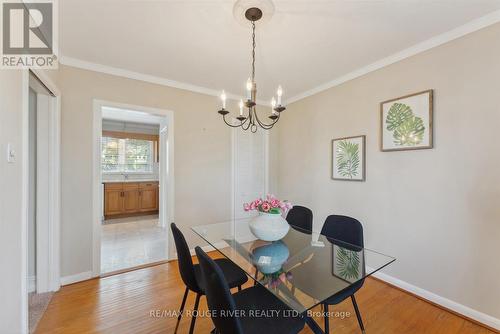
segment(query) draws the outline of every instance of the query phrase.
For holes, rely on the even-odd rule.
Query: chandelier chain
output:
[[[252,21],[252,61],[252,82],[255,82],[255,53],[256,45],[255,30],[256,26],[254,21]]]

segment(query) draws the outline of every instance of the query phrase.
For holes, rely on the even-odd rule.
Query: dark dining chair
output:
[[[216,329],[211,333],[222,334],[261,334],[265,333],[288,334],[297,334],[305,327],[305,320],[303,316],[287,317],[283,316],[284,312],[292,311],[275,296],[265,288],[259,285],[243,290],[232,295],[230,292],[230,287],[224,276],[223,272],[216,262],[209,257],[200,247],[196,247],[195,250],[200,263],[205,283],[208,306],[211,313],[215,315],[212,319]],[[272,310],[275,315],[271,317],[259,316],[252,316],[250,312],[256,310],[263,313],[267,310]]]
[[[313,219],[313,215],[312,211],[308,208],[303,206],[298,206],[298,205],[291,208],[286,217],[287,222],[293,227],[297,227],[303,231],[307,231],[312,234]]]
[[[360,222],[352,217],[337,215],[331,215],[326,218],[321,234],[323,235],[333,243],[340,245],[341,247],[358,246],[361,250],[364,246],[363,235],[363,228]],[[365,331],[362,319],[354,294],[363,286],[364,279],[357,282],[329,298],[322,303],[326,317],[324,317],[325,333],[329,334],[329,326],[328,309],[329,305],[336,305],[350,297],[354,307],[359,325],[363,334]]]
[[[186,287],[174,333],[176,333],[182,316],[189,291],[196,293],[196,298],[194,307],[194,311],[198,310],[200,298],[206,294],[200,264],[193,264],[192,257],[187,243],[182,233],[173,222],[171,228],[177,252],[179,269],[181,277]],[[230,288],[238,287],[238,290],[241,291],[241,287],[249,279],[244,271],[227,259],[217,259],[216,261],[222,272],[224,277],[227,281]],[[192,334],[194,330],[196,318],[196,312],[193,312],[189,333]]]

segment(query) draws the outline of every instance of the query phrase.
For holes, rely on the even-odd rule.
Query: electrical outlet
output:
[[[12,145],[13,144],[9,143],[7,145],[7,162],[10,163],[15,163],[16,157],[16,153],[14,149],[13,150]]]

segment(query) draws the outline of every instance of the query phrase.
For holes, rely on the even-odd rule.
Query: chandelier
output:
[[[251,77],[247,79],[246,88],[246,100],[244,101],[241,99],[239,103],[239,116],[235,118],[237,121],[229,123],[226,119],[226,117],[230,112],[226,109],[226,101],[227,97],[224,91],[221,93],[222,107],[217,113],[221,114],[224,121],[228,126],[235,128],[241,127],[244,131],[249,130],[253,133],[257,132],[258,127],[268,130],[272,128],[278,121],[281,113],[286,109],[282,104],[282,97],[283,91],[281,86],[278,87],[277,92],[277,100],[274,96],[271,101],[271,115],[267,117],[271,120],[266,122],[259,118],[256,110],[257,100],[257,86],[255,80],[255,50],[256,46],[255,35],[255,22],[262,18],[262,11],[258,8],[253,7],[246,10],[245,17],[252,23],[252,50]],[[244,108],[246,108],[247,112],[244,112]]]

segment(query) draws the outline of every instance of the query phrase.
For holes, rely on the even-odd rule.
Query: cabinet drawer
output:
[[[139,186],[140,189],[147,189],[158,188],[158,182],[142,182],[144,183],[140,183]]]
[[[105,183],[105,190],[122,190],[123,188],[123,184],[118,182],[114,183],[115,182],[111,183]]]
[[[123,189],[126,190],[138,190],[139,188],[139,183],[123,183]]]

